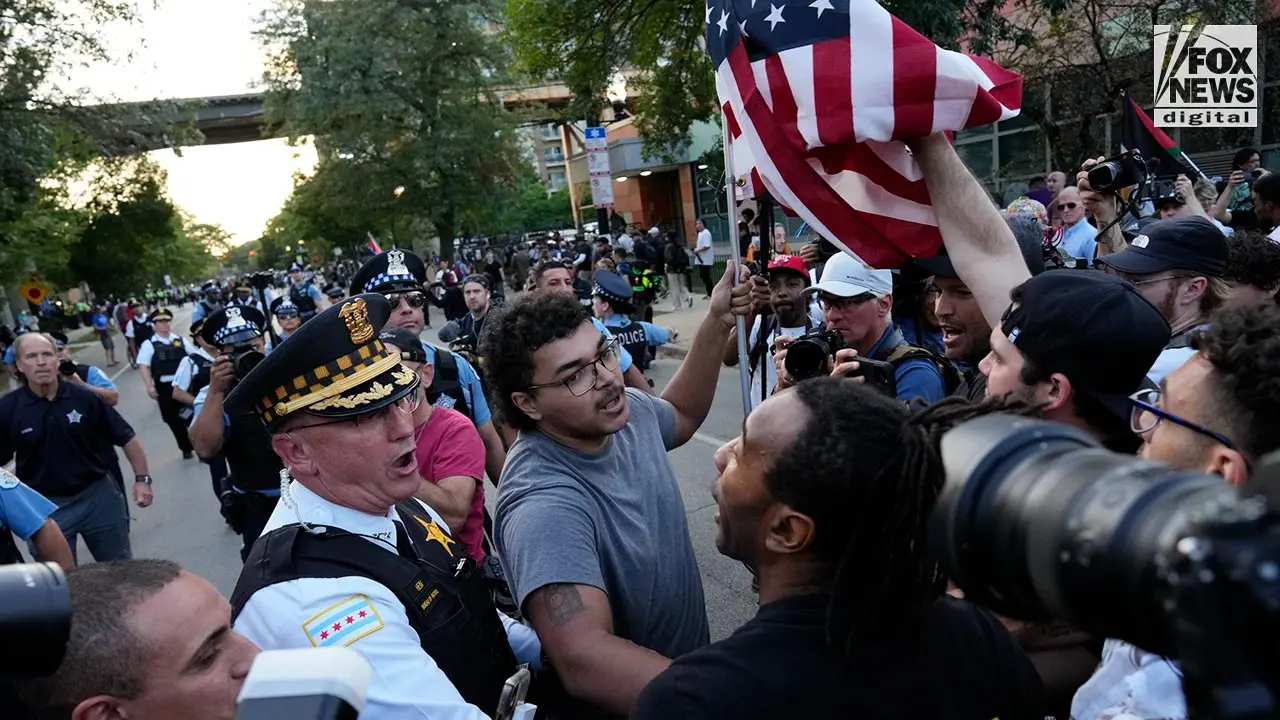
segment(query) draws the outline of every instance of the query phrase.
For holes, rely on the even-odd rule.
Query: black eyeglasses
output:
[[[819,294],[819,305],[821,309],[841,311],[848,310],[865,303],[876,298],[875,294],[869,293],[863,293],[847,298],[830,295]]]
[[[390,304],[393,311],[397,309],[402,298],[411,308],[417,309],[422,308],[426,301],[424,293],[417,291],[400,293],[385,293],[384,296]]]
[[[1077,207],[1077,203],[1073,202],[1068,202],[1064,203],[1061,203],[1057,206],[1059,210],[1073,210]]]
[[[583,396],[597,385],[601,366],[606,371],[611,372],[617,369],[619,365],[619,338],[613,337],[604,346],[593,362],[578,369],[568,376],[560,380],[527,386],[526,390],[534,390],[562,385],[575,397]]]
[[[375,424],[387,416],[393,407],[407,413],[413,413],[419,407],[422,393],[416,390],[382,408],[371,412],[349,417],[338,418],[294,427],[288,430],[289,432],[343,423],[352,423],[358,428],[365,428]]]
[[[1217,441],[1229,449],[1239,452],[1239,448],[1228,438],[1203,426],[1168,412],[1159,407],[1160,389],[1143,389],[1130,396],[1130,402],[1134,405],[1130,419],[1131,430],[1136,434],[1142,435],[1153,430],[1161,420],[1166,420],[1186,428]]]

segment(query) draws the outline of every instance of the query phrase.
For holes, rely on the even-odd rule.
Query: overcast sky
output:
[[[141,0],[140,22],[105,29],[114,56],[125,59],[132,52],[132,60],[96,66],[75,75],[75,84],[88,87],[99,97],[133,101],[161,98],[186,98],[239,94],[258,87],[264,54],[251,32],[259,15],[273,0],[156,0]],[[256,239],[290,194],[294,170],[310,172],[316,160],[311,145],[292,149],[282,140],[264,140],[251,143],[185,148],[180,159],[171,151],[157,151],[151,155],[169,172],[169,193],[176,203],[201,221],[220,224],[233,235],[236,243]]]

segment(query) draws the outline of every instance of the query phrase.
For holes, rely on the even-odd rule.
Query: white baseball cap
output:
[[[881,299],[892,292],[892,271],[885,269],[872,269],[858,258],[846,252],[839,252],[832,256],[825,265],[819,283],[805,290],[805,293],[823,292],[840,297],[853,297],[867,292]]]

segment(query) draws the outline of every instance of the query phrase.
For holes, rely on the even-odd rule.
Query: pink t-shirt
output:
[[[455,410],[436,407],[424,427],[418,429],[416,455],[419,465],[419,474],[426,480],[434,483],[443,478],[464,476],[476,479],[476,490],[470,512],[462,528],[451,528],[452,533],[467,549],[472,558],[478,563],[484,561],[483,540],[483,524],[485,453],[483,444],[476,428],[466,416]]]

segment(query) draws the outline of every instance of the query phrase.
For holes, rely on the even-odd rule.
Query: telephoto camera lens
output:
[[[971,600],[1009,617],[1026,620],[1061,620],[1100,636],[1122,638],[1158,655],[1176,656],[1165,602],[1173,593],[1163,571],[1176,561],[1176,542],[1191,532],[1190,514],[1217,502],[1230,502],[1236,493],[1221,477],[1170,469],[1162,464],[1106,451],[1085,431],[1046,421],[994,414],[963,423],[942,437],[941,453],[948,477],[930,519],[930,546],[949,575]]]
[[[828,371],[828,362],[833,358],[835,353],[844,346],[843,340],[838,332],[815,329],[795,339],[787,348],[787,353],[783,363],[786,370],[794,380],[799,381],[826,375]]]
[[[60,567],[53,563],[29,563],[0,566],[0,648],[8,648],[8,652],[0,653],[0,678],[43,677],[52,674],[62,662],[70,632],[71,618],[71,598],[65,575]]]
[[[232,355],[231,360],[236,378],[241,379],[245,377],[260,363],[265,359],[265,355],[250,346],[244,349],[237,349]]]

